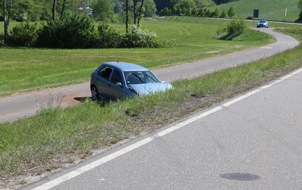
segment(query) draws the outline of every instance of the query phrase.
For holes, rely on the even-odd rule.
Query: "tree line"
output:
[[[166,8],[168,9],[172,9],[172,8],[175,4],[184,3],[187,1],[179,0],[154,0],[156,5],[157,11],[158,13],[162,11],[162,9]],[[217,5],[225,3],[233,2],[234,1],[239,1],[237,0],[193,0],[194,4],[199,8],[202,8],[210,6]],[[189,2],[188,0],[187,2]],[[191,3],[192,5],[192,2]]]
[[[4,25],[4,35],[2,35],[0,30],[0,42],[3,37],[6,45],[7,44],[9,32],[9,24],[11,20],[22,21],[47,21],[49,25],[56,26],[49,21],[65,21],[69,19],[71,14],[76,15],[84,15],[90,17],[89,19],[97,21],[108,22],[116,22],[125,23],[127,33],[129,32],[128,25],[133,24],[139,27],[141,18],[154,16],[156,13],[162,15],[179,15],[196,16],[219,17],[232,17],[235,15],[235,11],[232,7],[227,11],[220,12],[217,10],[211,11],[207,8],[216,4],[227,3],[235,0],[0,0],[0,21],[3,21]],[[298,6],[301,11],[298,21],[302,21],[302,0],[299,0]],[[69,15],[69,18],[64,20],[65,15]],[[15,34],[21,31],[19,27],[19,30],[15,30]],[[28,28],[29,32],[33,28]],[[79,20],[84,19],[85,18],[78,18]],[[65,24],[59,23],[63,26]],[[30,26],[23,26],[25,28]]]
[[[122,48],[141,47],[162,47],[171,45],[167,42],[156,39],[156,34],[140,29],[140,22],[146,12],[147,5],[154,5],[154,13],[156,9],[153,0],[113,0],[117,3],[113,4],[111,0],[95,0],[87,1],[81,0],[77,1],[67,0],[42,0],[45,4],[40,7],[41,1],[35,0],[0,0],[1,5],[3,6],[2,19],[4,22],[4,37],[0,34],[0,45],[36,47],[59,48],[111,48],[118,47]],[[101,24],[95,31],[95,21],[112,22],[114,15],[120,15],[126,23],[126,35],[121,35],[112,28],[105,24]],[[22,22],[9,30],[8,29],[11,20],[24,21],[47,21],[45,22],[36,23]],[[128,23],[133,23],[135,27],[128,31]],[[97,13],[92,13],[93,9]],[[125,4],[118,4],[123,2]]]
[[[130,11],[129,16],[136,17],[138,18],[142,15],[149,17],[161,12],[166,7],[170,9],[177,4],[177,5],[190,6],[200,8],[211,6],[218,4],[231,2],[235,0],[0,0],[0,6],[2,11],[0,13],[0,20],[4,20],[5,15],[4,10],[5,3],[8,9],[12,20],[23,21],[25,20],[32,21],[55,19],[62,16],[66,12],[89,13],[95,20],[104,21],[124,21],[127,9]]]
[[[199,9],[230,2],[239,1],[240,0],[0,0],[0,21],[4,21],[5,17],[10,16],[10,19],[18,21],[25,21],[23,20],[33,21],[55,19],[63,16],[66,12],[81,13],[85,13],[90,15],[95,21],[116,22],[124,23],[126,19],[126,16],[128,16],[130,23],[134,23],[139,22],[140,19],[144,17],[150,17],[161,13],[165,9],[171,10],[176,8],[185,9]],[[129,11],[127,15],[127,10]]]
[[[0,0],[1,11],[0,12],[0,21],[4,21],[4,35],[5,43],[7,43],[9,31],[9,23],[11,20],[22,21],[53,21],[63,19],[64,16],[71,13],[76,14],[84,14],[97,21],[126,23],[126,34],[129,31],[128,26],[129,23],[139,26],[142,18],[154,16],[158,11],[156,3],[160,4],[160,1],[148,0]],[[169,0],[168,7],[173,5],[184,6],[195,6],[196,3],[199,8],[215,4],[212,0]]]

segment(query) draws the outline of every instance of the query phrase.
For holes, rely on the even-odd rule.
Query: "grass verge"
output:
[[[253,63],[204,76],[193,80],[186,80],[175,82],[173,90],[163,93],[142,97],[109,103],[105,104],[101,102],[99,104],[86,100],[82,105],[65,109],[58,108],[42,110],[35,116],[14,122],[0,125],[0,187],[5,187],[12,183],[22,185],[26,183],[28,178],[23,176],[34,176],[53,171],[59,168],[67,166],[92,155],[97,150],[102,150],[123,140],[132,138],[156,129],[185,117],[198,110],[206,108],[270,81],[302,66],[302,48],[301,44],[299,47],[269,58]]]

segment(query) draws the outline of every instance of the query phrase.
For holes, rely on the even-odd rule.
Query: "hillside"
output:
[[[230,2],[232,3],[222,4],[217,6],[211,7],[211,10],[215,10],[217,8],[220,12],[224,10],[226,11],[231,7],[233,7],[236,11],[236,17],[243,18],[245,18],[253,16],[253,10],[258,8],[259,12],[259,19],[277,20],[288,21],[294,21],[298,19],[299,13],[300,11],[297,6],[298,6],[298,0],[238,0],[240,1]],[[287,8],[287,13],[285,17],[285,14]]]

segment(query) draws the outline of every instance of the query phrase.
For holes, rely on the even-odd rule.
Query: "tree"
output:
[[[145,13],[144,13],[146,17],[150,17],[154,16],[157,11],[156,6],[154,2],[154,0],[145,0],[144,6],[145,8]]]
[[[215,2],[211,0],[194,0],[194,1],[196,5],[196,7],[201,8],[207,7],[215,5]]]
[[[56,16],[56,12],[57,0],[53,0],[52,9],[52,20],[54,21]]]
[[[231,2],[237,1],[239,0],[214,0],[217,5]]]
[[[232,7],[230,7],[227,14],[229,18],[230,17],[231,18],[235,16],[236,13],[234,8]]]
[[[138,26],[139,26],[140,22],[140,20],[144,17],[145,9],[144,4],[145,0],[133,0],[133,23]]]
[[[139,23],[140,19],[144,16],[144,11],[145,9],[143,8],[144,2],[144,0],[133,0],[133,22],[136,26],[136,23],[139,27]]]
[[[299,10],[300,9],[299,19],[298,20],[302,21],[302,0],[299,0],[298,5]]]
[[[117,0],[113,0],[113,8],[115,13],[119,13],[123,12],[123,5],[124,3]]]
[[[208,17],[212,17],[212,13],[210,9],[205,9],[205,16]]]
[[[5,44],[8,44],[8,39],[9,41],[8,37],[9,39],[8,32],[9,25],[11,18],[11,11],[13,3],[12,0],[10,0],[9,8],[8,6],[7,8],[8,3],[7,5],[7,0],[4,0],[3,3],[3,12],[4,28],[4,38]]]
[[[178,14],[178,7],[174,6],[173,6],[171,10],[171,14],[176,15]]]
[[[170,8],[169,10],[166,6],[165,8],[161,10],[160,15],[163,16],[167,16],[171,14]]]
[[[64,16],[66,11],[69,10],[78,11],[79,6],[80,8],[80,3],[76,2],[77,1],[65,0],[51,0],[53,1],[45,0],[32,0],[35,1],[31,4],[29,9],[32,9],[31,14],[37,12],[40,8],[40,16],[38,16],[42,19],[46,19],[47,20],[51,18],[51,20],[56,20],[57,16],[56,15],[58,14],[60,19],[62,19]]]
[[[96,20],[101,21],[111,21],[114,13],[113,10],[112,4],[108,1],[110,0],[97,0],[99,1],[95,1],[92,5],[93,12],[93,16]]]
[[[214,12],[212,14],[213,17],[217,17],[220,16],[220,13],[218,9],[216,8]]]
[[[64,14],[66,6],[66,0],[63,0],[62,7],[61,11],[60,18],[62,18]]]
[[[205,14],[205,10],[206,9],[202,8],[200,10],[199,8],[198,14],[197,12],[198,16],[204,17],[206,13]]]
[[[195,4],[194,0],[178,0],[178,2],[174,5],[178,7],[179,7],[183,9],[183,8],[187,9],[191,9],[196,8],[196,4]]]
[[[137,18],[137,26],[141,25],[140,24],[140,21],[144,16],[145,13],[144,0],[142,0],[138,11]]]
[[[137,8],[138,0],[133,0],[133,13],[134,17],[133,20],[134,18],[133,23],[136,24],[137,17],[136,19],[137,16],[137,13],[136,12]]]
[[[171,10],[173,6],[172,7],[171,0],[154,0],[154,1],[156,5],[157,11],[160,12],[165,8],[167,8]]]
[[[14,8],[13,6],[14,12],[12,14],[12,18],[18,21],[21,21],[28,20],[28,12],[29,14],[32,10],[31,11],[31,6],[33,6],[33,2],[30,0],[22,1],[18,0],[14,0]]]
[[[226,18],[227,16],[227,14],[225,10],[223,10],[220,16],[220,18]]]
[[[126,6],[125,4],[126,10],[125,9],[126,14],[126,33],[128,33],[128,29],[129,15],[129,0],[125,0],[126,2]]]
[[[302,0],[299,0],[298,4],[298,8],[302,11]]]

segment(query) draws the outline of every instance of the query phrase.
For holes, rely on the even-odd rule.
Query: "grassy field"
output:
[[[143,28],[149,31],[156,32],[159,38],[171,41],[175,45],[171,48],[156,48],[152,49],[148,48],[118,49],[79,49],[73,50],[51,49],[13,48],[0,48],[0,67],[1,71],[0,96],[10,95],[15,93],[44,88],[83,82],[89,80],[90,74],[99,64],[105,61],[125,61],[137,63],[152,69],[203,59],[214,56],[239,51],[261,45],[271,42],[272,39],[265,34],[253,31],[247,30],[242,38],[232,41],[225,41],[214,39],[216,31],[221,27],[227,25],[228,21],[208,19],[184,17],[170,17],[163,19],[149,19],[143,22]],[[124,25],[112,25],[120,31],[123,31]]]
[[[239,18],[244,18],[244,19],[250,16],[251,18],[253,15],[253,10],[258,8],[259,12],[259,19],[266,19],[284,21],[289,21],[293,22],[298,19],[298,18],[300,11],[298,8],[298,0],[243,0],[239,0],[241,1],[236,1],[229,3],[220,5],[213,7],[211,7],[211,10],[215,10],[216,8],[222,12],[223,10],[228,11],[229,8],[232,7],[236,10],[236,14],[235,16]],[[285,11],[287,8],[287,13],[285,16]]]
[[[28,177],[42,174],[77,163],[78,159],[84,159],[99,151],[126,139],[130,139],[143,133],[149,132],[185,117],[194,111],[206,108],[274,79],[302,66],[302,50],[301,45],[296,48],[272,57],[253,63],[208,75],[192,80],[179,81],[174,83],[174,89],[165,93],[110,103],[96,103],[88,100],[79,106],[63,109],[58,108],[42,110],[35,116],[14,122],[0,125],[0,188],[10,186],[21,186],[27,183]],[[294,36],[301,41],[302,37],[302,26],[280,25],[280,30]],[[182,34],[183,29],[176,27],[177,23],[182,26],[182,22],[175,21],[176,31]],[[51,50],[53,56],[58,56],[54,54],[64,50]],[[242,44],[252,42],[243,40]],[[65,50],[71,54],[73,50]],[[173,22],[165,20],[159,22]],[[191,32],[185,30],[186,35]],[[132,51],[138,52],[138,48]],[[213,33],[217,28],[213,28]],[[194,42],[185,42],[191,44]],[[143,49],[139,51],[148,51]],[[82,50],[74,50],[81,52]]]

